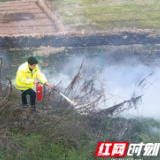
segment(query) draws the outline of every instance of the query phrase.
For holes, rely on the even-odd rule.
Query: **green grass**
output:
[[[120,28],[128,27],[135,28],[159,28],[160,20],[160,1],[156,0],[149,1],[149,0],[144,1],[132,0],[97,0],[99,1],[93,0],[63,0],[61,1],[52,1],[50,2],[53,9],[54,10],[60,15],[62,20],[63,20],[64,24],[68,24],[71,26],[75,26],[73,25],[80,26],[83,30],[83,26],[90,25],[91,27],[94,23],[94,25],[99,26],[99,29],[111,29],[119,27]]]
[[[122,142],[127,141],[134,143],[138,143],[142,142],[147,143],[156,143],[160,142],[160,122],[150,118],[146,119],[129,120],[122,118],[113,118],[112,120],[108,117],[103,118],[98,117],[94,121],[96,132],[98,129],[101,134],[99,138],[94,140],[88,139],[84,136],[84,137],[80,139],[80,144],[76,148],[73,142],[69,145],[66,143],[68,139],[72,140],[72,137],[67,137],[64,133],[61,137],[61,131],[57,136],[49,137],[55,135],[57,131],[51,127],[52,122],[48,121],[50,119],[40,122],[39,125],[44,123],[38,131],[30,130],[26,130],[18,128],[13,128],[9,131],[7,135],[1,134],[0,141],[0,159],[7,160],[53,160],[57,159],[62,160],[98,160],[99,158],[94,157],[97,145],[97,142],[102,140],[101,136],[104,136],[102,141],[117,141],[117,127],[124,127],[123,124],[128,124],[128,128],[123,136],[121,140]],[[62,138],[60,139],[64,141],[56,141],[57,138]],[[110,158],[103,158],[108,160],[112,158]],[[106,135],[110,135],[108,139]],[[149,160],[150,157],[144,159]],[[81,115],[77,115],[76,119],[77,118]],[[4,134],[6,131],[4,128]],[[107,139],[104,139],[105,136]]]
[[[8,134],[6,138],[8,139],[6,144],[5,142],[0,143],[0,159],[7,160],[14,160],[12,159],[21,160],[51,160],[55,159],[64,160],[62,159],[71,160],[82,160],[82,159],[86,160],[90,160],[89,156],[90,157],[94,157],[95,151],[97,144],[96,144],[91,141],[86,143],[83,147],[74,148],[66,148],[64,144],[56,143],[54,139],[52,140],[48,140],[48,138],[45,134],[45,132],[51,130],[46,128],[44,133],[44,131],[41,130],[39,133],[35,133],[31,131],[27,133],[26,131],[21,131],[21,129],[17,128],[13,128]],[[53,129],[53,135],[55,131]],[[1,138],[0,137],[0,142],[1,142]],[[88,150],[90,151],[88,154]],[[67,157],[67,158],[64,157],[68,156]]]

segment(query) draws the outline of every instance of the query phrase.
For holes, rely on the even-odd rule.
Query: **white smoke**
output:
[[[142,103],[137,110],[133,108],[123,113],[125,115],[141,116],[148,117],[152,117],[156,118],[160,117],[159,107],[160,105],[159,97],[160,91],[160,71],[156,68],[148,66],[142,64],[135,58],[129,61],[129,63],[127,59],[118,64],[114,64],[111,66],[104,66],[102,72],[96,57],[91,59],[87,57],[82,56],[80,57],[76,57],[71,59],[71,60],[64,64],[63,70],[59,73],[51,75],[47,69],[44,72],[49,80],[53,84],[58,84],[61,80],[61,86],[65,88],[69,85],[73,78],[77,73],[79,69],[82,62],[84,61],[83,67],[81,71],[82,75],[86,77],[86,78],[90,78],[94,75],[99,76],[100,82],[103,81],[105,84],[105,95],[108,100],[106,105],[101,107],[109,107],[122,102],[129,99],[134,96],[134,97],[138,96],[143,95],[142,99]],[[146,80],[146,85],[144,89],[138,88],[136,85],[147,76],[155,71],[154,75]],[[96,83],[97,88],[100,84],[100,83]]]
[[[69,59],[69,61],[64,63],[62,69],[58,72],[54,71],[54,65],[42,71],[46,76],[49,81],[54,85],[58,84],[61,80],[61,87],[66,88],[70,83],[74,77],[77,73],[83,61],[84,63],[82,68],[81,73],[85,78],[89,79],[93,76],[98,77],[99,80],[95,84],[97,88],[100,87],[102,80],[105,85],[105,95],[108,100],[105,106],[102,105],[101,107],[109,107],[122,102],[129,99],[133,96],[143,95],[142,99],[142,103],[137,110],[133,108],[128,111],[123,113],[123,115],[143,116],[146,117],[160,118],[160,114],[159,110],[160,102],[159,98],[160,90],[160,74],[159,67],[148,66],[141,62],[136,58],[126,58],[120,61],[116,61],[105,66],[101,66],[99,59],[95,56],[76,56]],[[6,76],[7,70],[4,68],[9,66],[9,60],[6,55],[5,51],[0,51],[0,58],[3,58],[3,68],[2,77]],[[146,81],[146,85],[144,89],[138,88],[136,86],[139,82],[152,72],[155,72],[153,76],[149,77]],[[156,64],[160,64],[157,61],[156,59]]]
[[[150,133],[155,134],[160,134],[160,129],[156,127],[151,127],[150,129]]]
[[[6,80],[5,77],[9,77],[10,76],[10,72],[11,68],[9,67],[11,67],[9,61],[9,59],[7,55],[5,50],[0,50],[0,59],[2,59],[2,68],[1,73],[2,83],[6,84]]]

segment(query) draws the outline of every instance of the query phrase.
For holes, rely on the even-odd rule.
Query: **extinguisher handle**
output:
[[[41,82],[36,83],[38,84],[42,84],[43,85]]]

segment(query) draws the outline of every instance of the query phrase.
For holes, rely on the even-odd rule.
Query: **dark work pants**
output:
[[[31,106],[34,105],[35,105],[36,93],[34,90],[30,89],[23,91],[22,92],[22,96],[21,94],[22,100],[22,105],[26,105],[27,103],[27,96],[26,98],[27,94],[30,95],[30,100]]]

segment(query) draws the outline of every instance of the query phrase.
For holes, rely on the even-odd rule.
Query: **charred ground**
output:
[[[76,36],[69,35],[65,36],[66,35],[53,36],[33,37],[0,37],[0,48],[2,49],[15,48],[24,48],[28,47],[28,48],[44,46],[59,47],[63,47],[61,46],[68,47],[77,47],[94,46],[107,45],[116,46],[125,45],[144,44],[142,45],[151,44],[159,44],[160,42],[160,38],[158,37],[153,37],[146,33],[147,34],[140,34],[124,32],[124,33],[112,35],[96,35],[82,36],[84,35]]]

